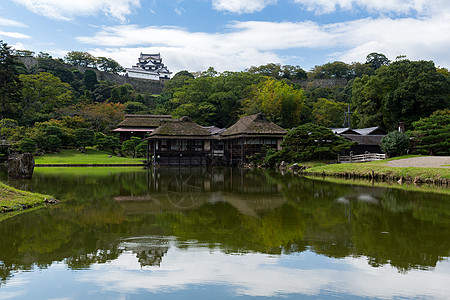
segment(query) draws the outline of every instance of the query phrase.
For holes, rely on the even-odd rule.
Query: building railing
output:
[[[343,163],[350,163],[367,162],[374,161],[383,160],[387,158],[387,154],[367,153],[365,154],[358,155],[354,155],[350,154],[349,156],[344,156],[338,155],[338,162]]]

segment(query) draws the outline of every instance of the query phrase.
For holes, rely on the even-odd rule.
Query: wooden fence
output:
[[[356,155],[342,156],[338,155],[338,162],[343,163],[350,163],[365,162],[383,160],[387,158],[386,154],[368,153],[366,154]]]

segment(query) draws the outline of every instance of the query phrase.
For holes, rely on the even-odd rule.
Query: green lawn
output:
[[[413,157],[415,156],[404,156],[385,160],[363,163],[355,163],[333,164],[314,167],[307,169],[307,172],[324,173],[329,175],[347,173],[354,173],[357,175],[367,175],[373,172],[379,174],[386,174],[398,177],[402,176],[405,177],[415,177],[437,179],[450,179],[450,169],[442,168],[430,168],[408,167],[393,167],[385,165],[387,161]]]
[[[0,221],[37,207],[43,205],[46,199],[53,199],[51,196],[28,192],[15,189],[0,182]]]
[[[73,149],[65,149],[58,153],[48,153],[42,156],[35,156],[34,158],[36,165],[43,164],[84,164],[88,165],[93,164],[142,164],[142,160],[145,158],[134,158],[117,157],[109,152],[91,149],[87,148],[86,153],[82,153]]]

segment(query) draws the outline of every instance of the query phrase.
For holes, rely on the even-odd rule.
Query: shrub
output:
[[[387,135],[383,137],[381,143],[382,143],[381,147],[384,152],[388,154],[392,157],[403,155],[409,148],[410,144],[410,140],[408,135],[404,133],[397,131],[392,131],[387,134]]]

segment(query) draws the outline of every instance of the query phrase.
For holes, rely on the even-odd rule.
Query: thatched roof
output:
[[[161,139],[165,138],[176,139],[213,139],[213,137],[209,131],[191,120],[189,117],[183,117],[182,119],[169,121],[163,120],[160,126],[149,135],[148,139]]]
[[[287,132],[286,130],[275,124],[267,119],[264,114],[260,113],[258,114],[242,117],[233,125],[223,132],[221,136],[225,137],[248,136],[284,136]]]
[[[120,128],[156,128],[161,125],[160,124],[162,120],[169,120],[171,119],[171,115],[125,115],[125,119],[117,126]]]

